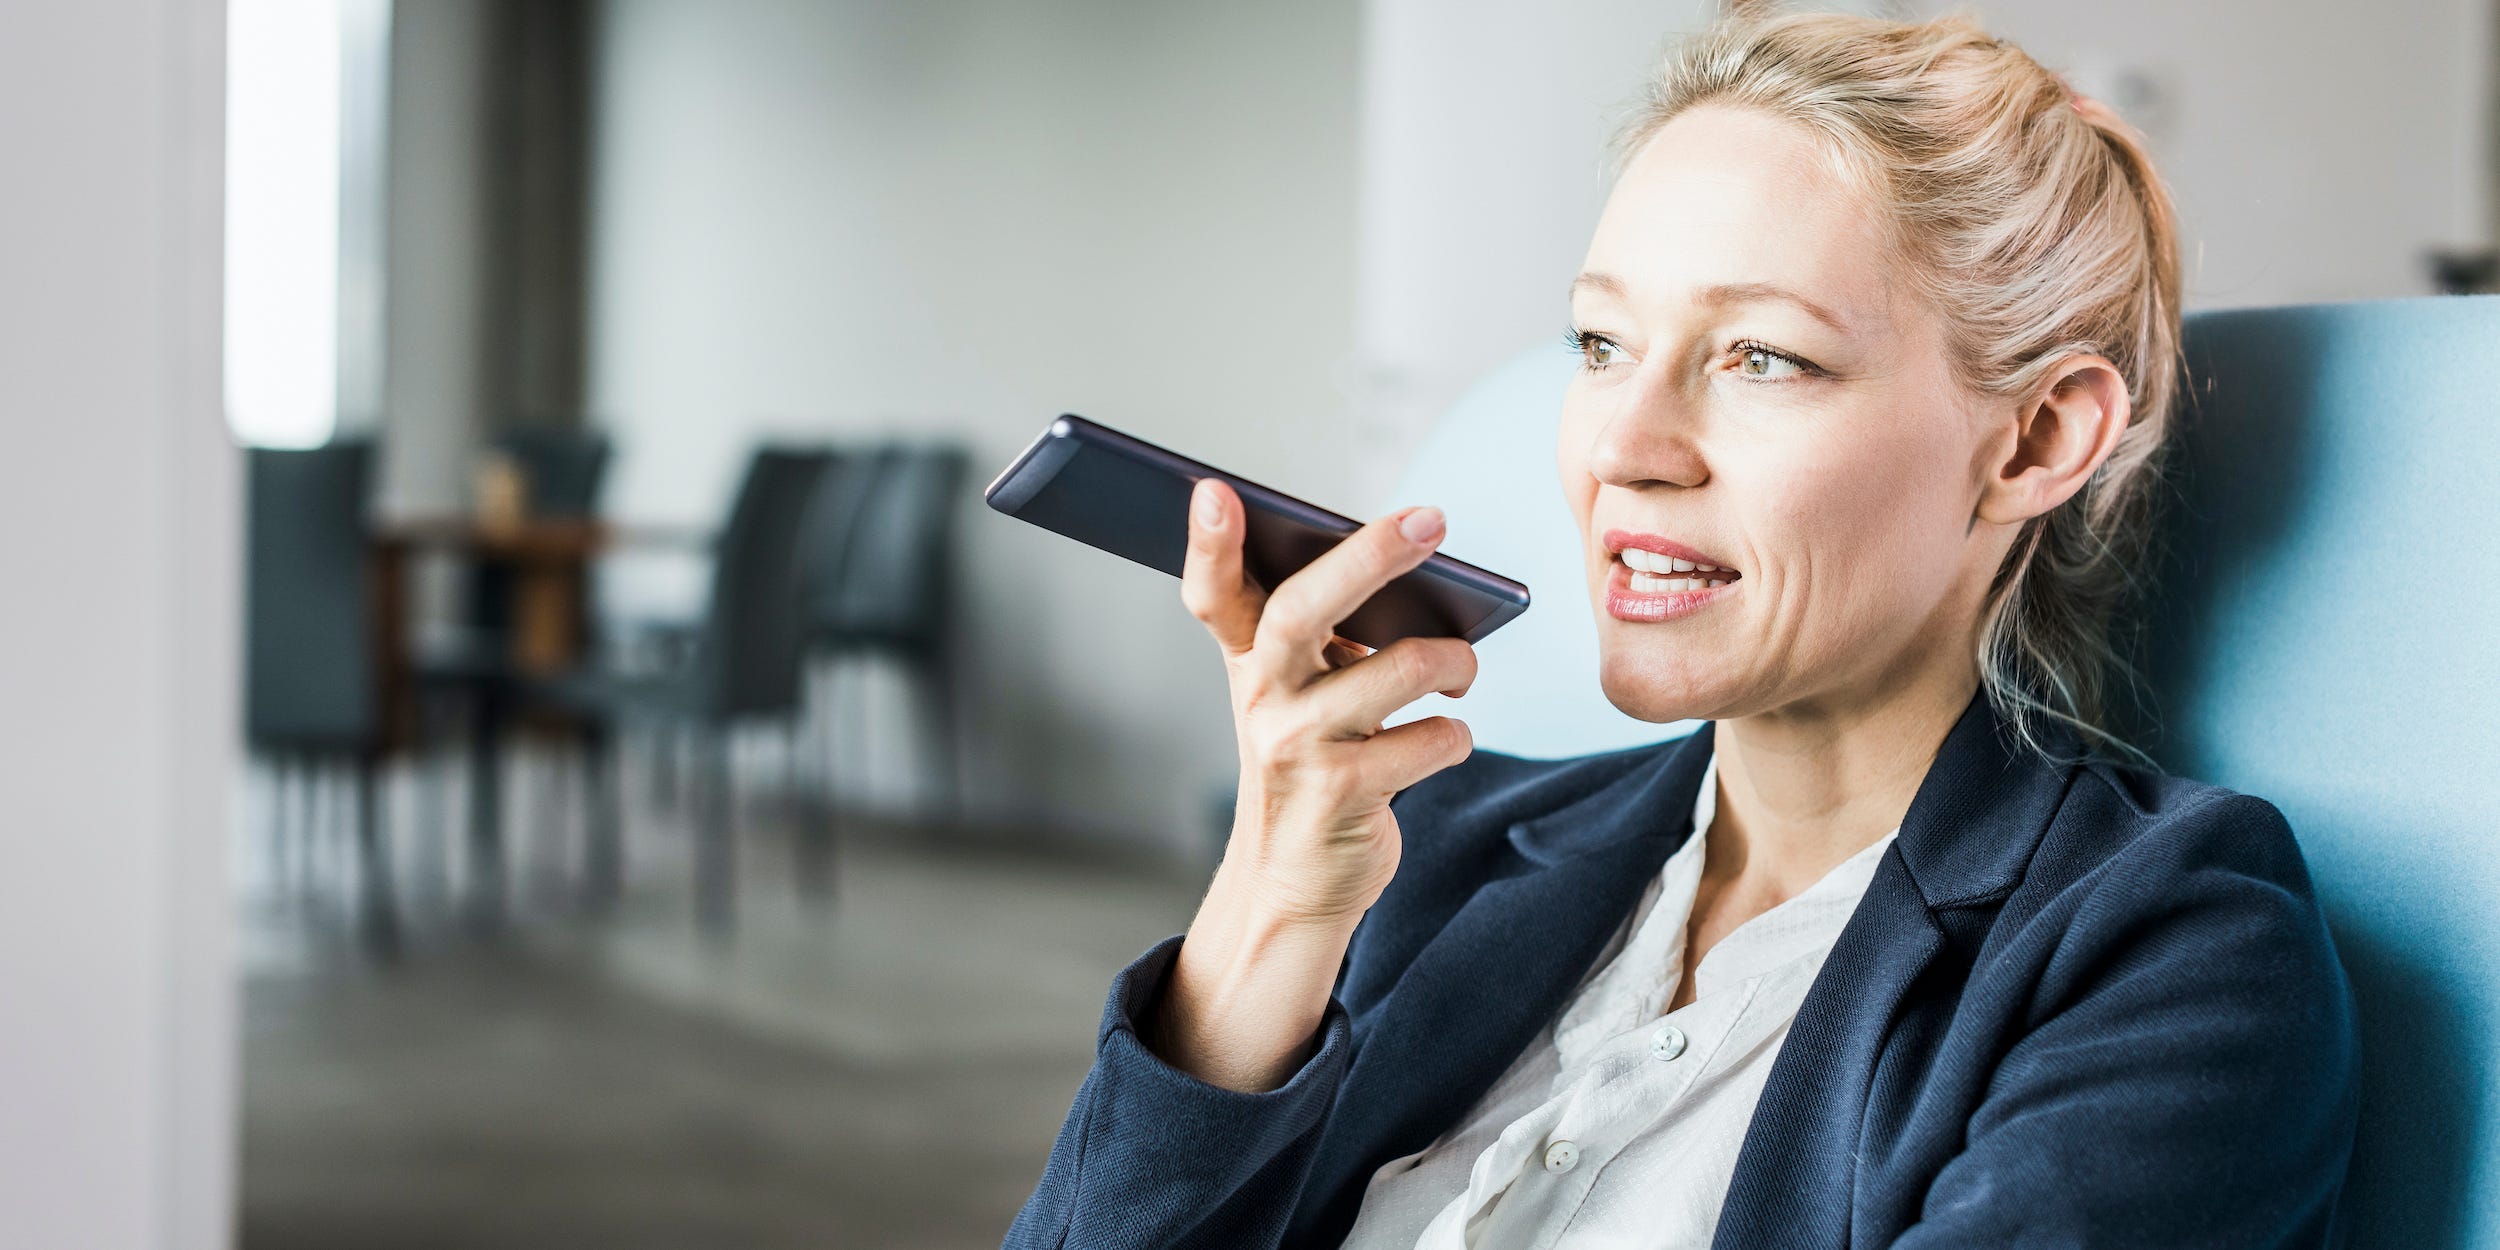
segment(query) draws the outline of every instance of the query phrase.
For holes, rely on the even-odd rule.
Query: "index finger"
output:
[[[1271,592],[1258,624],[1259,635],[1289,642],[1297,652],[1316,653],[1335,635],[1335,628],[1381,588],[1430,557],[1447,530],[1440,508],[1416,507],[1394,512],[1361,528],[1288,577]]]

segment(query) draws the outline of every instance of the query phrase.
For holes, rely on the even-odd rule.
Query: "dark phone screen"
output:
[[[1180,576],[1186,554],[1188,502],[1198,476],[1218,476],[1235,487],[1248,510],[1244,567],[1255,583],[1270,590],[1355,530],[1359,523],[1152,446],[1090,423],[1054,427],[990,489],[990,503],[998,510],[1168,574]],[[1340,635],[1373,648],[1406,636],[1454,636],[1476,641],[1526,608],[1525,588],[1439,555],[1375,593],[1336,629]]]

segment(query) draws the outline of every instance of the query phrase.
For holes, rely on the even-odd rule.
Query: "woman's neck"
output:
[[[1715,723],[1718,791],[1708,850],[1711,876],[1749,883],[1748,892],[1782,900],[1801,891],[1899,825],[1945,738],[1968,705],[1979,684],[1975,666],[1896,683],[1886,696],[1847,704],[1794,705],[1774,711]]]

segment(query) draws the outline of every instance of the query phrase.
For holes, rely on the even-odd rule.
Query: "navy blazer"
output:
[[[2355,1004],[2286,820],[2265,800],[2092,758],[2067,766],[2018,748],[1983,694],[1953,727],[1790,1027],[1741,1145],[1715,1246],[2313,1246],[2325,1243],[2351,1149],[2358,1106]],[[1035,1191],[1005,1239],[1007,1247],[1331,1247],[1342,1241],[1376,1168],[1427,1146],[1458,1121],[1561,1008],[1690,827],[1712,727],[1687,739],[1544,763],[1483,751],[1396,796],[1404,847],[1400,871],[1355,933],[1314,1053],[1278,1090],[1233,1093],[1178,1072],[1141,1045],[1136,1025],[1153,1011],[1180,939],[1159,943],[1117,977],[1102,1020],[1097,1054]],[[2074,756],[2074,735],[2052,730],[2052,748]]]

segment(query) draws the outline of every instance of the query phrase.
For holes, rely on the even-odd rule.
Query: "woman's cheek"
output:
[[[1881,470],[1869,472],[1857,462],[1830,461],[1792,462],[1785,472],[1761,476],[1752,484],[1746,544],[1783,584],[1774,598],[1805,618],[1791,626],[1818,635],[1834,629],[1845,635],[1882,613],[1891,586],[1902,569],[1904,515],[1896,480]]]

